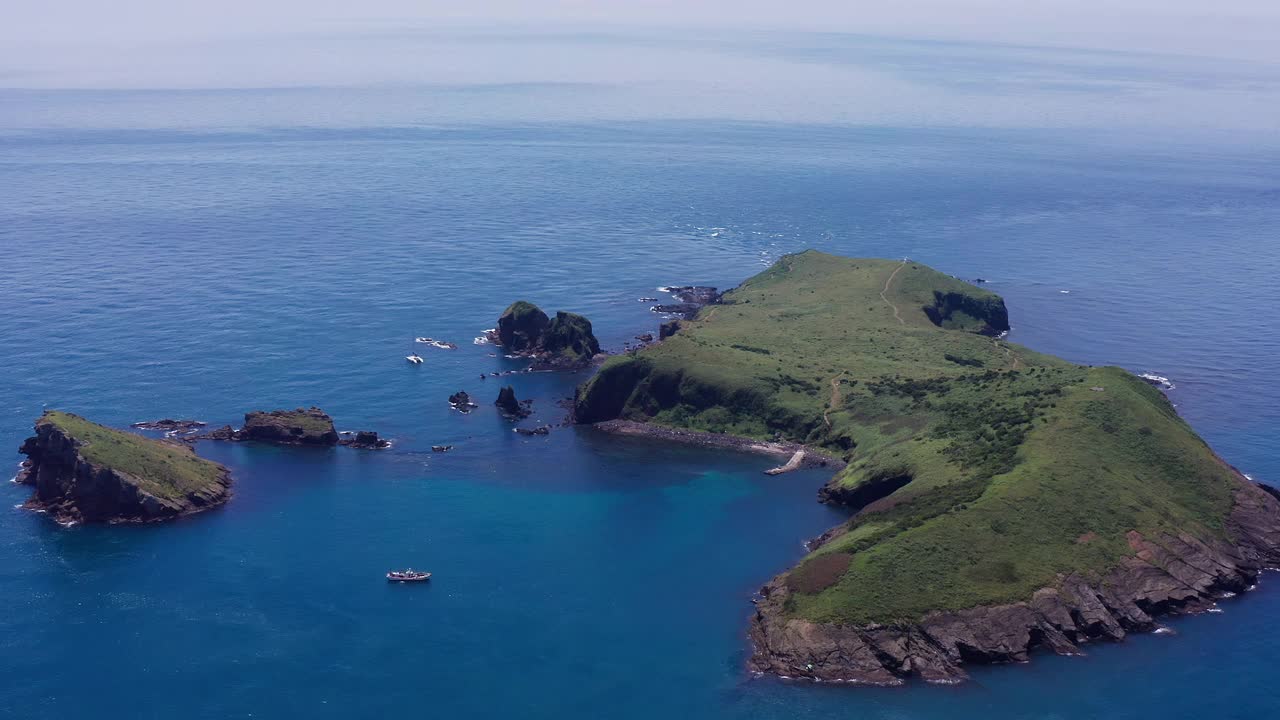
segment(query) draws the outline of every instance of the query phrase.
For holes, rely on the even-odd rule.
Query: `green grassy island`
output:
[[[578,392],[575,414],[579,422],[640,421],[648,427],[710,432],[799,445],[846,461],[820,495],[857,511],[850,521],[813,542],[808,557],[765,587],[751,626],[754,669],[790,676],[892,685],[913,674],[932,680],[960,680],[965,662],[1021,661],[1036,647],[1072,653],[1081,642],[1152,628],[1157,614],[1206,609],[1218,595],[1250,587],[1262,568],[1280,561],[1280,502],[1220,460],[1180,417],[1162,393],[1121,368],[1080,366],[1004,341],[1008,317],[1001,297],[914,262],[841,258],[809,250],[783,259],[705,308],[661,343],[609,359]]]
[[[36,434],[25,442],[20,451],[29,456],[17,481],[35,486],[35,493],[26,506],[46,511],[62,522],[146,522],[173,518],[219,505],[230,497],[230,476],[225,466],[199,457],[185,444],[152,439],[99,425],[74,414],[50,410],[35,422]]]

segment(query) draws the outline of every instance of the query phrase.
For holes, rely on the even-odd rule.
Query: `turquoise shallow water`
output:
[[[0,135],[0,239],[6,270],[0,297],[0,447],[9,463],[43,406],[65,408],[114,425],[165,416],[234,423],[246,409],[320,404],[346,429],[376,428],[396,443],[382,454],[202,444],[200,452],[236,470],[236,499],[222,510],[157,528],[64,528],[15,509],[0,516],[0,712],[12,718],[383,717],[393,713],[458,717],[856,717],[887,718],[1266,717],[1280,709],[1272,671],[1280,659],[1276,578],[1212,615],[1170,622],[1175,632],[1090,649],[1088,658],[1040,657],[1026,667],[979,669],[969,686],[860,690],[748,678],[744,630],[751,591],[800,556],[801,542],[839,521],[839,514],[814,502],[821,472],[763,477],[768,460],[613,439],[566,427],[545,438],[518,438],[488,405],[498,386],[478,374],[517,365],[470,341],[515,297],[586,313],[610,348],[657,323],[639,299],[670,283],[736,284],[783,253],[811,247],[844,254],[914,258],[965,278],[984,277],[1009,301],[1016,341],[1081,362],[1118,364],[1171,376],[1178,408],[1229,461],[1263,481],[1280,478],[1275,436],[1280,429],[1280,332],[1270,310],[1280,263],[1280,154],[1269,148],[1028,130],[942,130],[690,122],[226,131],[49,129]],[[538,421],[557,421],[579,375],[513,375],[517,394],[534,398]],[[387,587],[382,572],[408,563],[437,573],[430,587]],[[402,361],[415,334],[456,341],[458,351],[426,350],[422,368]],[[444,398],[461,388],[478,396],[483,408],[468,418],[450,412]],[[37,92],[5,95],[10,108],[54,103]],[[9,507],[24,500],[25,489],[5,486]]]

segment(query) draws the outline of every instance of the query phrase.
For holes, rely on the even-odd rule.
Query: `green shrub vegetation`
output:
[[[178,499],[200,490],[218,481],[225,469],[216,463],[198,457],[187,447],[173,443],[145,438],[135,434],[102,426],[70,413],[47,410],[38,422],[52,424],[79,443],[79,453],[85,460],[129,476],[135,480],[140,488],[156,497]]]
[[[854,516],[845,532],[818,549],[790,572],[791,613],[816,621],[885,622],[913,620],[928,612],[1021,600],[1068,572],[1103,573],[1131,552],[1124,534],[1133,529],[1153,538],[1166,531],[1188,532],[1204,538],[1220,535],[1230,506],[1232,473],[1177,415],[1163,394],[1121,369],[1081,367],[1007,342],[997,335],[1008,325],[1001,298],[913,262],[842,258],[811,251],[785,257],[685,323],[679,333],[659,344],[611,359],[578,392],[577,416],[583,423],[620,417],[675,427],[802,442],[844,457],[849,463],[832,482],[834,491],[858,498],[879,487],[890,493]]]

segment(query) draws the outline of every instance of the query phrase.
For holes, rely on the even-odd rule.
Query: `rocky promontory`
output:
[[[808,555],[765,586],[750,623],[752,670],[815,680],[895,685],[911,676],[945,683],[965,679],[965,664],[1021,662],[1036,648],[1074,654],[1083,643],[1156,628],[1155,617],[1206,610],[1220,597],[1250,589],[1262,570],[1280,565],[1280,504],[1275,490],[1253,484],[1217,457],[1160,391],[1122,368],[1079,365],[1005,341],[1008,313],[999,295],[908,260],[845,258],[809,251],[784,257],[701,311],[684,317],[656,343],[609,359],[575,394],[575,421],[730,447],[709,437],[737,438],[796,449],[780,473],[820,450],[844,462],[818,497],[850,511],[851,518],[808,545]]]
[[[185,444],[147,438],[103,426],[69,413],[48,410],[35,424],[35,435],[25,441],[19,451],[28,457],[16,482],[34,486],[34,493],[23,507],[47,512],[61,523],[136,523],[166,520],[212,508],[230,499],[230,472],[222,465],[200,458]]]
[[[511,355],[532,358],[532,370],[576,370],[590,366],[594,358],[601,353],[600,345],[593,334],[591,322],[582,315],[560,311],[552,319],[534,304],[521,300],[512,304],[502,313],[495,329],[488,334],[491,341],[501,346]]]
[[[897,685],[912,677],[947,683],[966,680],[965,664],[1024,663],[1035,649],[1066,655],[1080,654],[1082,644],[1102,640],[1119,641],[1129,633],[1155,630],[1159,616],[1202,612],[1213,607],[1216,601],[1252,589],[1264,569],[1280,566],[1280,503],[1271,490],[1238,476],[1225,538],[1205,541],[1189,533],[1163,533],[1151,538],[1133,529],[1124,535],[1130,554],[1106,574],[1071,573],[1032,593],[1026,601],[927,614],[918,620],[874,623],[822,623],[799,618],[787,609],[811,584],[843,573],[854,558],[846,553],[820,554],[811,573],[789,572],[763,587],[749,630],[754,648],[749,664],[752,670],[795,678],[877,685]]]

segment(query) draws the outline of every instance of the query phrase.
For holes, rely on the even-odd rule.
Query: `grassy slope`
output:
[[[1117,368],[1086,368],[968,331],[980,324],[959,316],[939,328],[923,313],[936,291],[962,293],[981,303],[999,302],[996,296],[914,263],[848,259],[810,252],[789,256],[728,295],[725,305],[708,308],[671,340],[631,355],[612,358],[579,394],[584,406],[622,415],[667,425],[763,437],[784,436],[842,453],[850,462],[837,481],[850,489],[881,477],[908,474],[913,481],[855,517],[847,532],[792,569],[793,613],[815,620],[857,622],[912,619],[927,612],[1023,599],[1068,571],[1101,572],[1129,553],[1126,531],[1186,530],[1203,536],[1218,533],[1230,505],[1230,473],[1177,415],[1162,394]]]
[[[136,479],[143,490],[158,497],[176,499],[205,487],[218,480],[223,468],[214,462],[200,458],[186,448],[98,425],[73,414],[57,411],[47,411],[39,421],[51,423],[81,443],[80,453],[86,460],[126,474]]]

